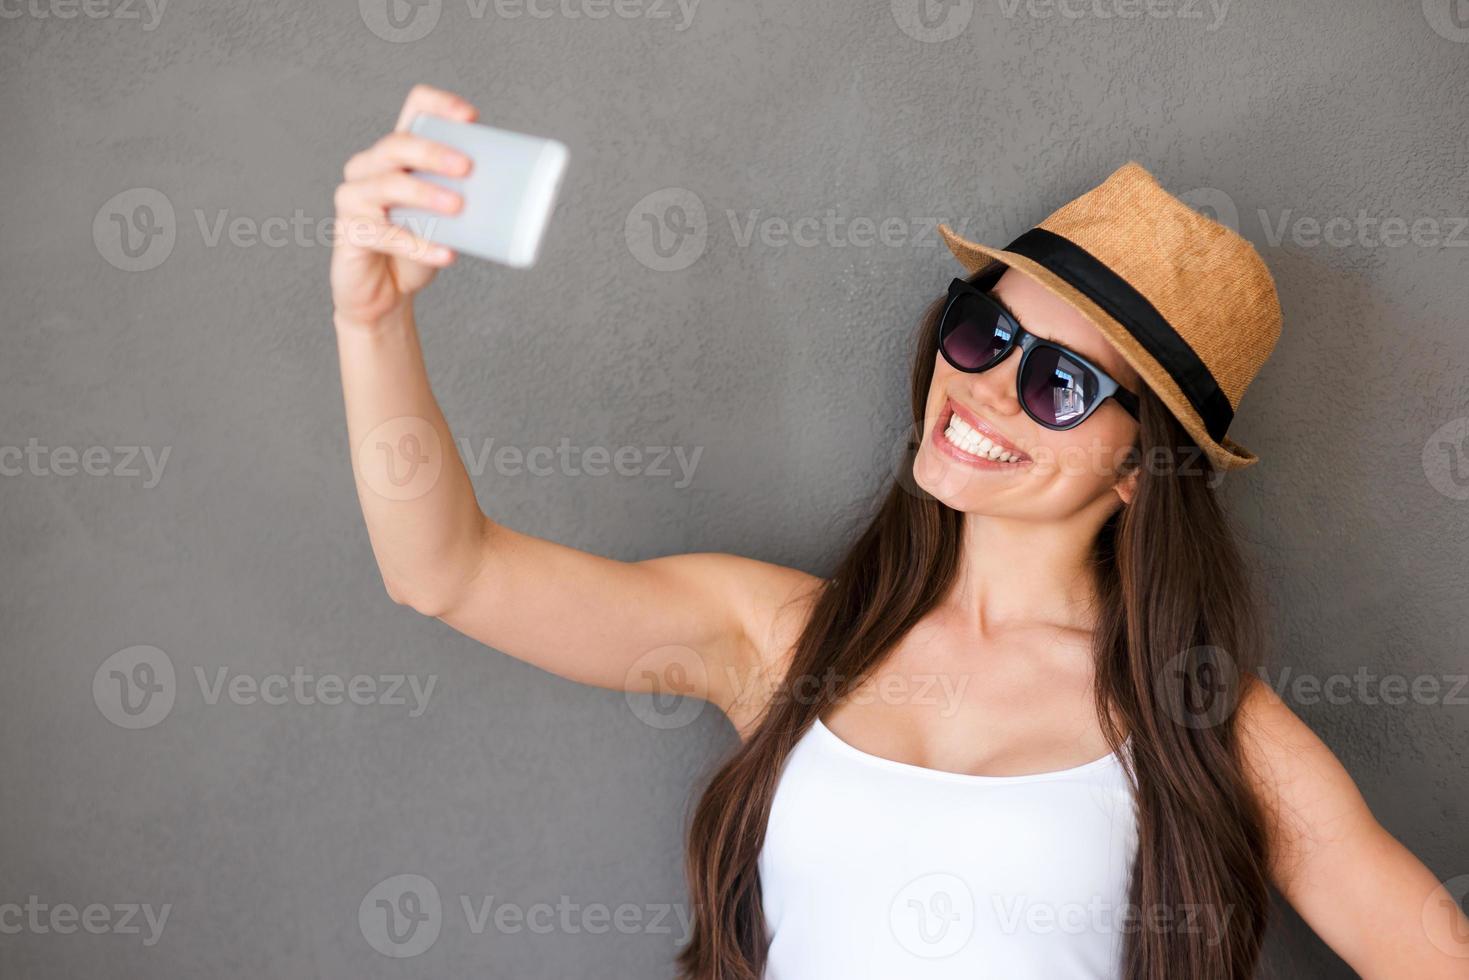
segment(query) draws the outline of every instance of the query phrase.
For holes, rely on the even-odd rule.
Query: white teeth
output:
[[[1019,457],[1003,449],[981,434],[956,414],[953,414],[943,435],[952,443],[964,451],[973,455],[983,456],[995,461],[1006,462],[1017,462]]]

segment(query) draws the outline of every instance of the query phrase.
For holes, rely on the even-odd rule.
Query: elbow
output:
[[[414,588],[402,582],[384,577],[383,583],[388,596],[397,605],[409,607],[420,614],[432,618],[439,618],[451,612],[454,604],[444,595],[439,592]]]
[[[452,613],[467,600],[483,566],[482,558],[485,552],[484,529],[475,537],[466,536],[467,545],[451,553],[441,555],[428,562],[419,562],[408,568],[396,567],[391,569],[380,561],[379,569],[386,592],[393,603],[409,607],[423,615],[433,618],[441,618]]]

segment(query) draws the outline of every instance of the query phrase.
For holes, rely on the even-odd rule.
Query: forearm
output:
[[[384,582],[393,598],[430,614],[453,600],[478,567],[483,539],[489,526],[476,501],[473,488],[430,385],[411,307],[408,303],[381,323],[366,325],[335,318],[341,376],[353,467],[360,505]]]

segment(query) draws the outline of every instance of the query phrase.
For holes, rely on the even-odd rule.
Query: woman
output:
[[[600,558],[517,532],[482,514],[425,374],[411,300],[455,256],[385,222],[390,205],[457,211],[457,196],[405,170],[465,175],[469,161],[404,129],[417,112],[473,121],[476,109],[453,94],[420,86],[409,95],[395,132],[349,160],[335,201],[345,228],[331,264],[335,322],[360,501],[389,596],[494,647],[573,681],[648,693],[675,667],[729,717],[741,740],[697,806],[687,846],[696,931],[679,958],[684,976],[701,980],[999,977],[1206,980],[1249,977],[1257,967],[1272,882],[1334,950],[1365,978],[1469,978],[1469,923],[1433,874],[1376,822],[1335,756],[1256,678],[1259,615],[1215,490],[1218,474],[1256,460],[1223,433],[1243,392],[1278,337],[1280,314],[1270,276],[1246,241],[1175,200],[1133,162],[1000,252],[944,235],[971,273],[927,312],[913,370],[913,410],[919,438],[910,484],[900,479],[830,579],[733,555],[691,553],[629,563]]]

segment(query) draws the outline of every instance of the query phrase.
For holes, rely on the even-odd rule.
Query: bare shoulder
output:
[[[1327,745],[1262,679],[1250,675],[1241,698],[1237,716],[1244,767],[1254,792],[1266,810],[1271,837],[1274,870],[1279,878],[1288,879],[1315,848],[1346,838],[1376,823],[1352,777]]]

